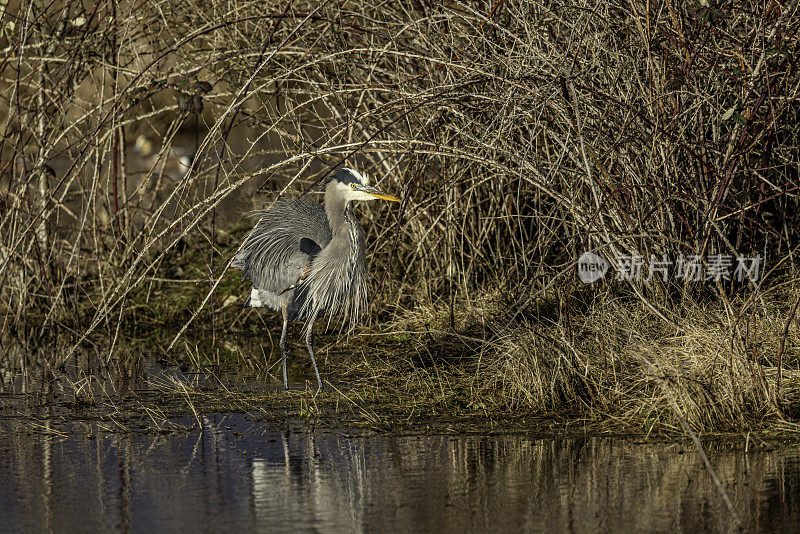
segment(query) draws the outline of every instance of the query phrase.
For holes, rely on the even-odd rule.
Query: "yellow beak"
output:
[[[375,187],[369,186],[359,186],[355,188],[377,199],[381,199],[396,202],[400,202],[400,199],[396,197],[381,191]]]

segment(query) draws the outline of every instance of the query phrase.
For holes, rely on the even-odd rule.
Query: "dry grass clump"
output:
[[[747,319],[748,325],[732,325],[722,305],[710,305],[702,308],[694,304],[671,310],[674,317],[680,317],[676,325],[667,325],[642,309],[636,301],[619,301],[608,297],[572,320],[575,330],[572,336],[562,324],[548,319],[500,330],[495,349],[484,356],[484,367],[475,376],[476,388],[513,412],[533,411],[541,414],[571,412],[596,420],[608,419],[619,425],[650,429],[680,428],[680,416],[696,431],[729,431],[768,426],[769,422],[790,420],[797,415],[800,386],[800,372],[783,370],[780,390],[776,363],[780,345],[784,346],[784,363],[796,370],[800,353],[800,328],[793,324],[787,331],[775,319],[785,302],[766,313],[755,314]],[[746,328],[751,332],[747,338],[740,337]]]

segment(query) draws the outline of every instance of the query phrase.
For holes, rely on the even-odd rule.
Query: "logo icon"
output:
[[[590,252],[584,252],[578,260],[577,266],[579,280],[585,284],[590,284],[604,277],[609,268],[609,264],[606,260],[595,254]]]

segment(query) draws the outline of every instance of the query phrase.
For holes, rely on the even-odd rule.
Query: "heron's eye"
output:
[[[353,190],[354,189],[356,188],[356,184],[355,183],[351,183],[350,186]]]

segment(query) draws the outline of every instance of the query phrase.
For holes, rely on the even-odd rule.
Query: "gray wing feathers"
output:
[[[285,200],[277,202],[268,209],[258,211],[259,220],[248,236],[243,246],[235,258],[233,265],[242,268],[245,276],[251,280],[255,289],[271,291],[279,294],[296,282],[311,259],[310,252],[316,248],[303,239],[313,241],[319,249],[324,248],[331,240],[331,232],[323,206],[310,201],[298,200]]]

